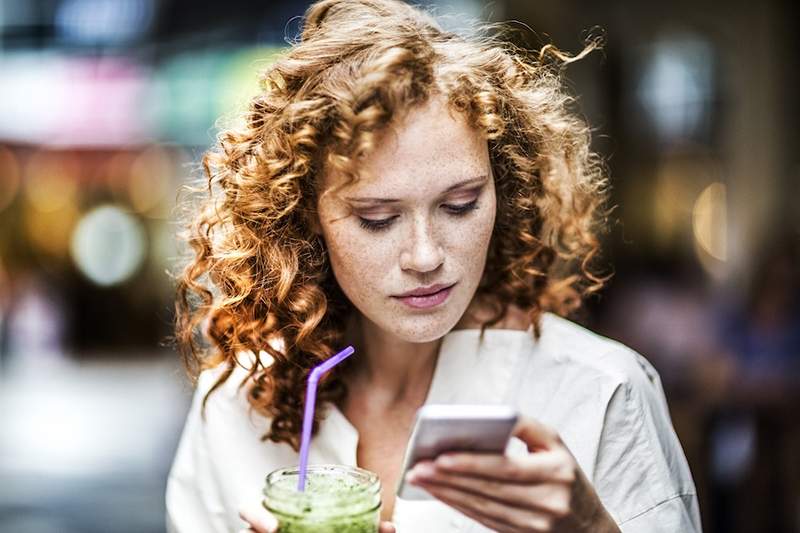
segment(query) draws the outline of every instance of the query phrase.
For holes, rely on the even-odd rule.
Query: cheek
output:
[[[348,229],[342,228],[330,233],[326,239],[332,268],[339,284],[346,295],[352,299],[356,299],[361,294],[376,294],[381,282],[390,271],[394,260],[394,254],[399,244],[394,239],[385,237],[378,239],[359,228]]]
[[[486,210],[484,216],[480,218],[478,226],[475,230],[475,239],[484,249],[484,253],[487,248],[493,232],[496,215],[496,208],[494,202],[492,202],[491,208]]]
[[[482,267],[484,263],[486,254],[494,227],[495,215],[494,200],[487,207],[479,209],[468,221],[455,221],[448,231],[452,237],[451,244],[451,250],[455,250],[462,262],[467,266]]]

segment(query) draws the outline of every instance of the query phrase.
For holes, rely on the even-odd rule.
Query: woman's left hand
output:
[[[522,418],[512,433],[527,444],[530,453],[523,457],[509,457],[499,454],[457,453],[444,454],[431,461],[419,462],[408,474],[408,481],[423,488],[436,498],[486,526],[500,532],[560,532],[581,533],[620,532],[569,450],[554,430],[532,419]]]

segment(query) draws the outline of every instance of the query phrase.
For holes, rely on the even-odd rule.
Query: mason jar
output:
[[[305,488],[303,492],[297,490],[299,471],[297,467],[277,469],[266,477],[263,505],[279,522],[278,533],[377,533],[379,529],[381,504],[380,481],[377,475],[364,469],[340,465],[311,465],[307,468]]]

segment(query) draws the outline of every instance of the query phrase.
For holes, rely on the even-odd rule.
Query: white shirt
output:
[[[540,340],[535,341],[530,331],[488,329],[479,345],[479,330],[454,330],[444,337],[426,403],[511,404],[523,415],[536,418],[557,431],[596,490],[603,503],[624,533],[689,533],[702,531],[694,483],[680,444],[673,429],[659,376],[644,358],[627,347],[597,335],[553,314],[543,315]],[[169,478],[166,495],[168,530],[183,533],[216,533],[237,531],[244,526],[237,513],[243,505],[260,501],[266,474],[277,468],[298,464],[298,454],[286,443],[261,442],[269,421],[250,409],[241,382],[246,370],[237,368],[229,379],[208,398],[204,422],[199,415],[202,399],[218,377],[220,369],[205,370],[201,375]],[[475,533],[492,531],[438,501],[413,501],[396,499],[393,520],[399,533]],[[309,462],[356,465],[358,432],[335,406],[328,405],[328,415],[310,446]],[[512,455],[527,453],[524,443],[514,437],[507,452]]]

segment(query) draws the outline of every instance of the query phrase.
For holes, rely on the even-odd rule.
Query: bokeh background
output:
[[[221,120],[234,120],[249,96],[258,91],[257,74],[297,33],[307,2],[296,0],[206,2],[198,0],[0,0],[0,531],[12,533],[164,532],[164,482],[188,405],[190,388],[175,353],[165,344],[172,316],[171,268],[179,250],[173,214],[178,188],[197,173],[199,157],[212,144]],[[430,1],[451,28],[466,27],[466,20],[512,21],[514,41],[533,50],[549,42],[576,53],[587,37],[604,35],[606,47],[566,70],[581,110],[595,128],[595,146],[609,161],[614,208],[605,240],[605,259],[616,275],[601,296],[592,299],[579,321],[627,343],[648,357],[661,373],[674,422],[693,470],[707,532],[800,532],[800,283],[800,137],[798,133],[798,3],[778,0],[717,2],[704,0],[666,2],[550,0]]]

